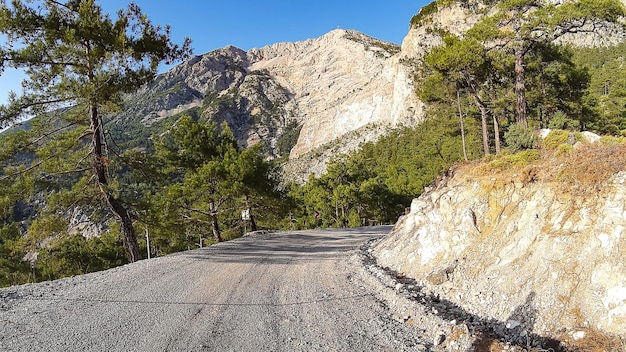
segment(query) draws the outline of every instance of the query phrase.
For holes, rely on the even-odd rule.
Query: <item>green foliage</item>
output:
[[[0,287],[15,285],[33,281],[30,265],[22,261],[22,257],[26,254],[21,245],[22,237],[20,231],[19,223],[14,222],[10,222],[0,226]]]
[[[617,146],[622,145],[626,145],[626,137],[620,136],[621,137],[608,136],[604,136],[599,140],[604,144],[609,145],[613,145]]]
[[[536,119],[543,127],[576,130],[596,119],[588,105],[583,103],[588,93],[587,88],[590,83],[589,69],[576,64],[572,59],[574,51],[570,48],[551,44],[535,45],[531,52],[526,56],[526,85],[527,89],[526,96],[529,109],[538,113],[530,119]]]
[[[553,130],[544,138],[542,143],[543,147],[551,149],[555,149],[561,145],[566,143],[569,141],[571,134],[569,131],[561,130]]]
[[[534,50],[554,43],[568,33],[577,32],[588,26],[599,24],[605,21],[616,22],[619,16],[624,14],[624,10],[619,0],[605,0],[601,1],[585,0],[566,2],[559,5],[533,0],[504,0],[498,2],[492,15],[486,17],[473,27],[467,34],[485,45],[502,44],[494,49],[513,58],[515,63],[514,69],[511,73],[515,80],[515,99],[516,121],[526,127],[529,125],[527,109],[530,105],[527,100],[528,85],[532,84],[531,80],[526,82],[526,72],[525,68]],[[571,80],[580,81],[585,79],[585,71],[573,71],[570,76]],[[580,99],[573,98],[580,106]],[[545,94],[544,99],[552,95]],[[585,125],[586,121],[581,121],[581,125]],[[553,80],[559,76],[552,76]],[[581,117],[587,116],[581,113]],[[565,112],[571,114],[570,110]]]
[[[553,129],[564,129],[572,131],[579,130],[580,128],[580,122],[576,120],[570,118],[564,113],[558,110],[550,120],[549,125],[548,123],[548,128]]]
[[[556,157],[563,156],[571,155],[572,152],[574,148],[573,149],[573,145],[566,143],[567,144],[562,144],[557,147],[555,152],[554,154]]]
[[[423,6],[417,14],[413,16],[410,22],[411,27],[413,28],[421,26],[424,24],[427,18],[438,11],[438,1],[436,0],[425,6]]]
[[[56,238],[44,249],[39,252],[39,257],[36,263],[35,269],[39,277],[38,280],[52,280],[64,277],[84,274],[102,270],[125,264],[126,258],[119,234],[107,233],[101,236],[88,239],[79,235],[75,235]]]
[[[487,167],[491,170],[499,170],[503,171],[528,165],[540,159],[540,153],[536,150],[525,150],[512,154],[502,154],[494,157],[494,159],[490,161]]]
[[[106,205],[120,222],[130,261],[139,260],[138,246],[129,211],[119,198],[121,184],[114,173],[123,167],[114,157],[117,153],[115,141],[105,131],[101,114],[118,111],[124,94],[135,92],[139,87],[153,80],[161,63],[168,63],[186,57],[191,51],[188,38],[181,47],[171,42],[168,28],[153,25],[137,5],[130,4],[126,10],[119,10],[114,20],[93,0],[59,2],[55,1],[38,2],[16,0],[0,3],[0,56],[2,60],[1,71],[6,67],[23,69],[27,77],[22,83],[23,95],[10,94],[8,104],[0,107],[0,128],[25,117],[36,116],[31,122],[32,128],[28,132],[27,151],[35,156],[15,170],[5,160],[1,160],[4,177],[20,177],[24,174],[41,180],[41,194],[52,194],[51,189],[62,190],[65,199],[74,198],[76,203],[84,202],[83,189],[73,186],[73,182],[80,180],[88,187],[87,194],[92,195],[94,189],[100,192],[99,206]],[[71,202],[50,202],[41,210],[58,215],[58,209],[53,209],[52,203],[69,205]]]
[[[436,176],[463,158],[459,126],[456,118],[434,117],[425,121],[414,129],[402,129],[382,137],[375,143],[364,144],[356,154],[339,156],[329,164],[326,173],[319,177],[311,176],[304,186],[289,185],[289,193],[297,207],[293,207],[294,226],[298,228],[322,227],[357,226],[378,223],[393,223],[402,214],[413,198],[419,196],[427,186],[433,182]],[[471,158],[478,158],[475,124],[468,123],[469,131],[468,135]],[[320,214],[319,220],[314,218],[315,211]]]
[[[517,152],[526,149],[530,149],[535,147],[537,141],[535,136],[533,130],[525,127],[520,124],[514,124],[509,127],[508,131],[504,135],[505,141],[507,145],[512,152]]]
[[[277,149],[281,156],[285,156],[289,154],[291,150],[296,144],[300,134],[302,127],[297,125],[297,121],[294,120],[290,122],[286,128],[284,133],[277,139]]]
[[[584,102],[587,107],[588,114],[596,114],[597,118],[585,124],[585,128],[600,134],[619,135],[620,131],[626,129],[626,70],[624,70],[624,64],[626,48],[626,43],[621,43],[615,46],[591,48],[577,48],[574,52],[573,61],[589,70],[590,82],[588,89],[588,97]]]
[[[235,237],[242,234],[243,228],[240,217],[242,209],[256,210],[261,208],[268,209],[278,195],[274,192],[275,186],[270,176],[271,167],[261,156],[259,148],[240,150],[230,129],[224,122],[219,128],[213,123],[199,123],[184,115],[169,132],[156,139],[156,156],[165,167],[162,177],[163,189],[155,188],[148,197],[150,203],[146,205],[149,220],[156,235],[154,245],[160,253],[187,247],[189,234],[212,234],[214,241],[222,241],[222,229],[233,232],[228,237]],[[254,214],[260,220],[272,217],[265,214]]]

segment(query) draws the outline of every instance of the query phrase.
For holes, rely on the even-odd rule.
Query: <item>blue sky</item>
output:
[[[263,1],[241,0],[222,0],[218,1],[184,0],[166,1],[144,0],[134,0],[155,24],[171,25],[173,40],[180,44],[185,36],[191,37],[195,54],[202,54],[230,44],[245,50],[280,42],[293,42],[321,36],[335,28],[354,29],[376,38],[399,44],[407,33],[411,17],[432,0],[334,0],[301,1],[295,0],[267,0]],[[18,73],[7,70],[0,78],[0,103],[5,103],[8,91],[12,89],[19,93],[21,77]],[[127,6],[130,0],[102,0],[98,3],[114,16],[116,10]]]

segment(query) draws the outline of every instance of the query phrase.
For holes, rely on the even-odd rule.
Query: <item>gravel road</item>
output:
[[[351,260],[359,246],[390,231],[390,227],[370,227],[357,229],[318,230],[256,235],[206,248],[139,262],[110,270],[51,282],[0,289],[0,351],[417,351],[429,350],[429,345],[416,334],[416,327],[394,317],[374,286],[369,284],[358,261]]]

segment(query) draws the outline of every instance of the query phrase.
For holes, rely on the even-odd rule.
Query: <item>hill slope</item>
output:
[[[471,164],[459,167],[413,202],[410,213],[400,219],[392,233],[375,247],[375,253],[381,263],[418,280],[425,288],[479,315],[506,322],[512,326],[510,333],[523,339],[525,333],[531,332],[565,341],[574,339],[582,347],[600,334],[626,335],[626,250],[624,239],[626,226],[626,161],[624,145],[605,145],[598,142],[594,144],[577,143],[571,155],[555,157],[545,151],[549,155],[539,159],[531,158],[522,166],[514,166],[524,158],[506,157],[487,163]],[[525,311],[515,315],[512,307],[524,307]]]

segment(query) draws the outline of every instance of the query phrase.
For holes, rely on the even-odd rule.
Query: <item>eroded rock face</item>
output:
[[[371,124],[394,126],[401,124],[413,124],[420,118],[418,101],[414,94],[409,67],[401,63],[398,54],[399,50],[395,45],[376,40],[354,31],[335,30],[319,38],[295,43],[281,43],[260,49],[251,49],[248,54],[251,62],[250,71],[264,69],[285,88],[293,94],[293,99],[285,106],[303,126],[297,143],[290,153],[290,157],[297,157],[303,154],[350,132]]]
[[[532,171],[525,175],[504,175],[476,176],[466,173],[447,178],[412,202],[410,213],[399,220],[392,233],[375,246],[375,254],[382,265],[390,267],[418,280],[430,290],[480,316],[502,322],[514,322],[530,332],[557,337],[564,333],[563,329],[587,328],[624,336],[626,327],[626,172],[621,172],[594,190],[573,191],[556,182],[533,181]],[[518,306],[533,311],[526,318],[513,316]]]

